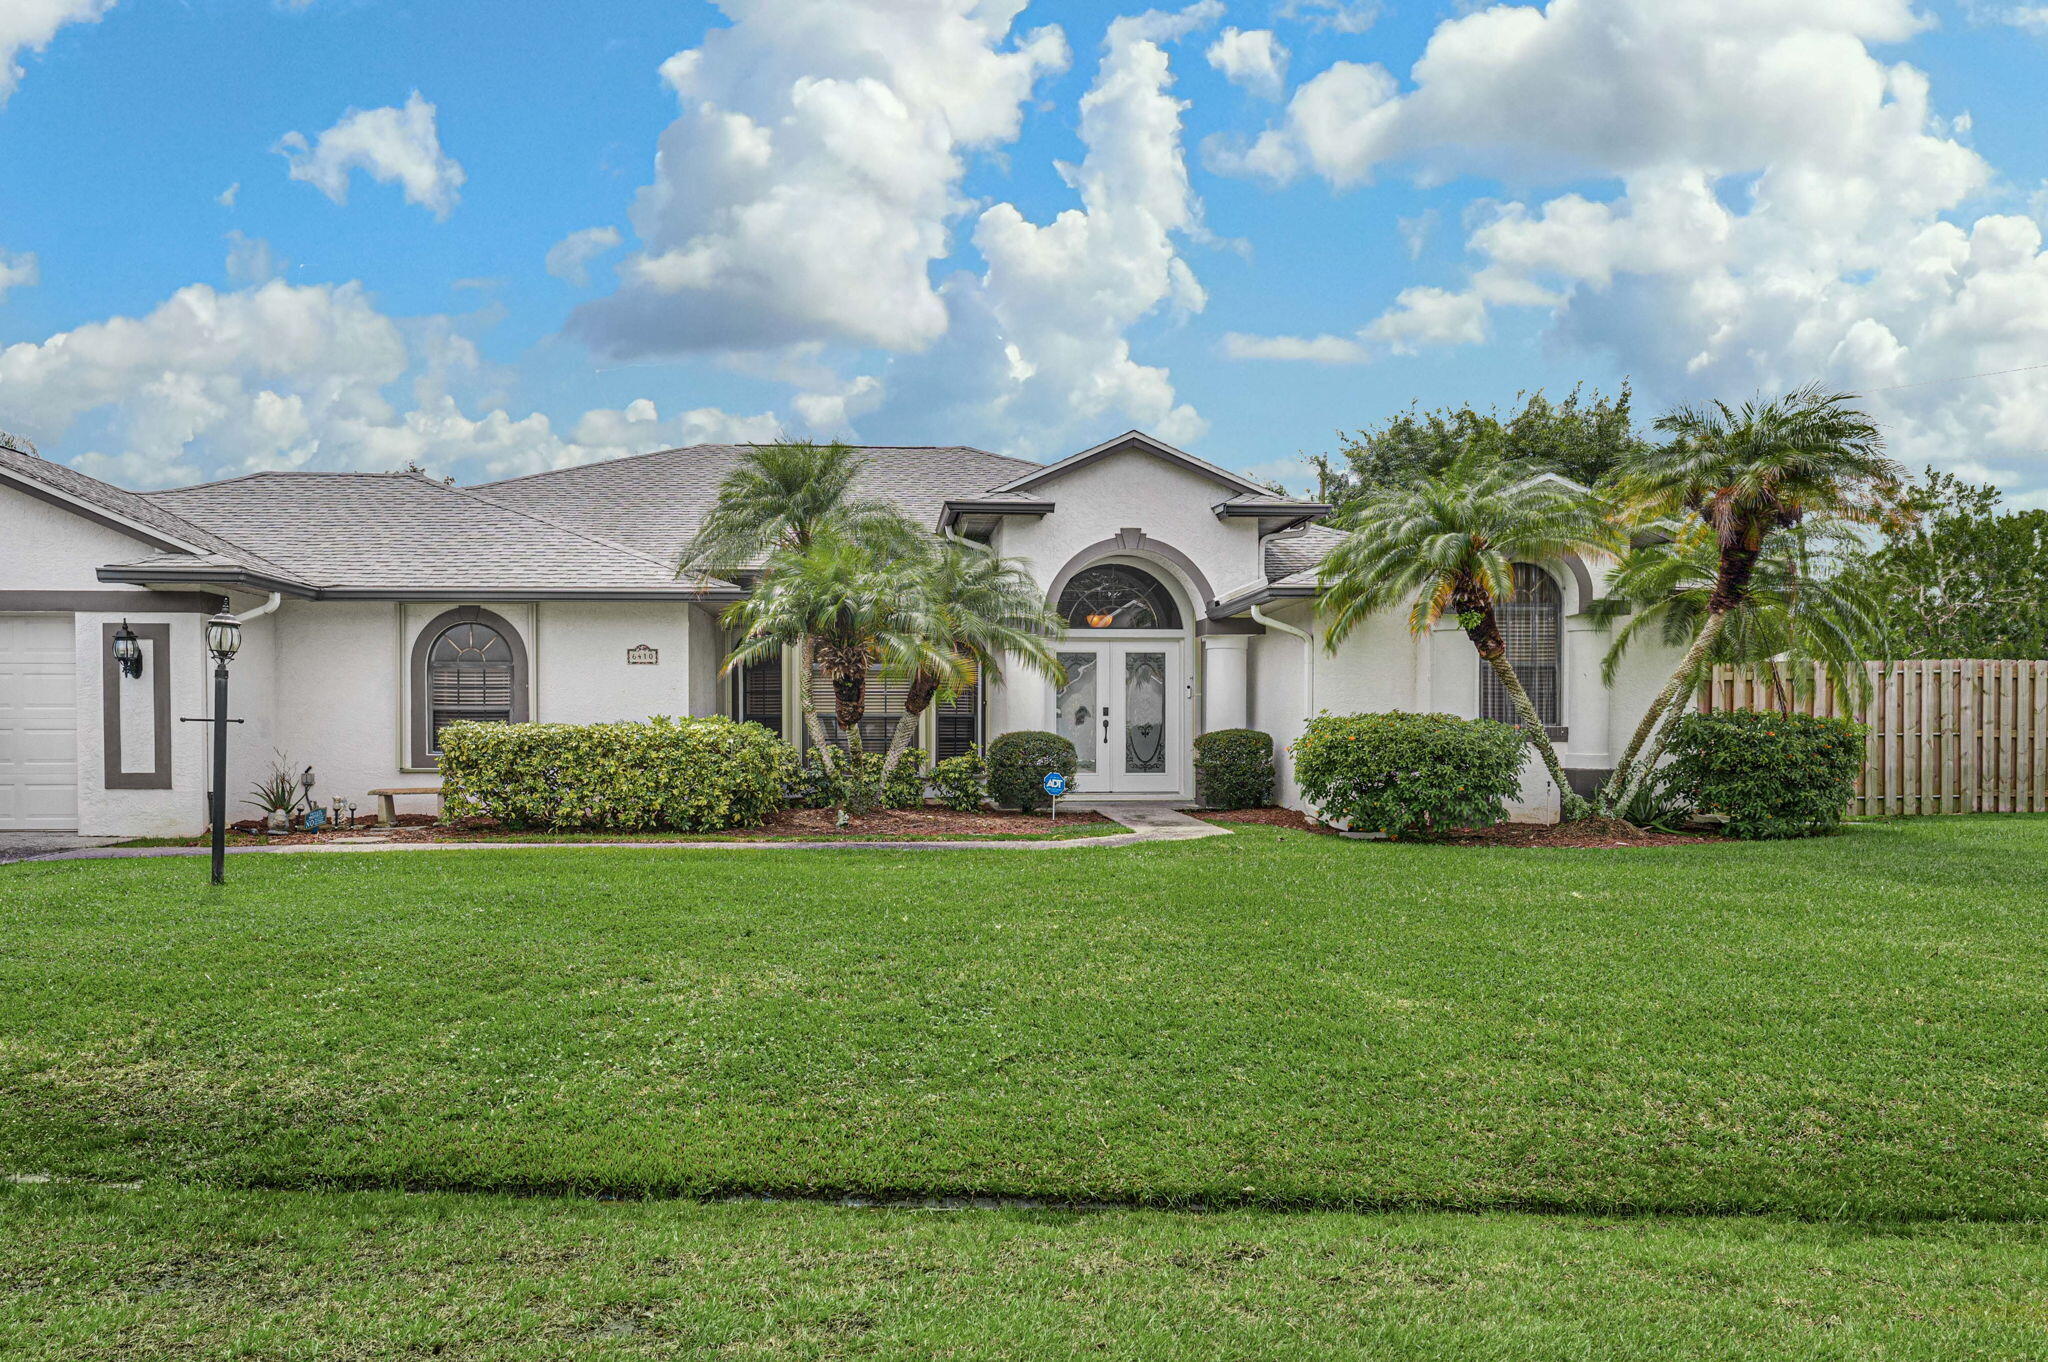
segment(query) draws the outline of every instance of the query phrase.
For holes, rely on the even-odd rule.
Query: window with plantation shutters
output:
[[[934,706],[936,722],[935,760],[943,760],[965,754],[981,741],[981,683],[978,675],[973,682],[951,697],[938,700]]]
[[[1562,723],[1560,682],[1563,603],[1559,585],[1543,570],[1530,564],[1515,564],[1513,596],[1496,604],[1496,615],[1507,646],[1507,656],[1543,724],[1552,728]],[[1510,696],[1490,666],[1480,662],[1480,716],[1514,725],[1521,722]]]
[[[742,668],[739,680],[738,710],[740,719],[762,725],[778,736],[783,736],[783,660],[779,650]]]
[[[436,638],[426,662],[431,751],[438,753],[441,729],[455,721],[511,722],[518,671],[510,645],[498,630],[484,623],[466,622],[449,627]]]
[[[885,749],[906,709],[908,685],[906,677],[886,676],[880,668],[871,665],[868,670],[863,716],[859,725],[863,750],[878,751]],[[835,744],[843,741],[836,717],[836,699],[830,678],[814,663],[812,677],[812,698],[827,739]]]

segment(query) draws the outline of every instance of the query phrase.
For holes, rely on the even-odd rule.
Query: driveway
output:
[[[53,831],[0,831],[0,864],[47,855],[103,846],[120,839],[100,837],[83,837],[74,833]]]

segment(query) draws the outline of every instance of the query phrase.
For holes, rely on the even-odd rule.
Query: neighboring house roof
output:
[[[149,501],[285,565],[328,598],[502,594],[573,597],[598,595],[733,596],[737,588],[712,578],[677,579],[669,563],[555,519],[415,474],[271,472],[149,494]]]
[[[474,491],[507,505],[536,510],[672,563],[717,499],[718,485],[749,448],[742,445],[698,445],[572,467],[478,486]],[[857,446],[867,464],[856,484],[857,493],[888,501],[921,524],[938,527],[943,506],[950,499],[986,500],[989,488],[1042,465],[965,446]]]

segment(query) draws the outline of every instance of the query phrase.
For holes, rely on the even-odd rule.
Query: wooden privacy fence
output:
[[[1871,694],[1861,706],[1845,707],[1817,668],[1810,692],[1801,698],[1773,685],[1767,670],[1718,665],[1698,698],[1701,712],[1735,709],[1783,711],[1789,701],[1793,713],[1850,717],[1869,726],[1864,765],[1850,807],[1851,814],[1882,815],[1988,812],[2048,812],[2048,660],[1913,660],[1867,663]]]

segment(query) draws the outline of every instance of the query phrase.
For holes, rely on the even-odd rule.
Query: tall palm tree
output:
[[[1417,634],[1429,630],[1447,613],[1453,616],[1509,696],[1529,742],[1535,746],[1558,790],[1566,819],[1582,816],[1589,806],[1571,790],[1541,719],[1508,657],[1495,606],[1513,590],[1513,563],[1555,560],[1574,553],[1617,551],[1620,537],[1599,499],[1573,484],[1468,451],[1439,474],[1413,483],[1382,487],[1346,514],[1339,526],[1349,534],[1324,560],[1320,571],[1330,650],[1367,618],[1414,596],[1408,623]]]
[[[982,545],[949,534],[917,562],[904,590],[903,607],[907,617],[885,665],[909,678],[904,713],[891,737],[883,775],[892,773],[911,744],[921,716],[934,700],[972,686],[978,676],[999,680],[1005,656],[1013,656],[1036,673],[1058,679],[1060,670],[1054,648],[1065,627],[1059,615],[1045,606],[1043,594],[1020,560],[1000,557]]]
[[[907,645],[900,574],[872,549],[832,530],[817,533],[806,547],[781,549],[771,556],[752,595],[727,609],[723,621],[744,635],[723,665],[727,674],[794,644],[813,656],[834,692],[834,716],[849,753],[859,753],[869,669],[881,657],[901,652]],[[830,747],[811,707],[805,711],[813,743],[830,770]],[[807,668],[798,683],[808,695]]]
[[[840,443],[783,442],[748,447],[721,481],[714,506],[679,553],[678,573],[699,572],[730,578],[766,575],[773,555],[805,555],[824,538],[832,538],[882,556],[918,551],[924,537],[919,529],[888,503],[859,493],[857,485],[866,461],[859,451]],[[814,658],[819,658],[821,638],[801,632],[777,645],[793,647],[801,721],[828,769],[833,765],[831,746],[825,740],[809,685]],[[758,649],[748,652],[749,661],[766,654]]]
[[[1864,661],[1876,653],[1881,632],[1879,603],[1864,581],[1844,568],[1856,549],[1837,528],[1805,523],[1769,537],[1756,562],[1744,604],[1729,613],[1703,664],[1748,663],[1766,671],[1784,703],[1812,688],[1816,669],[1847,704],[1860,700],[1870,689]],[[1688,648],[1702,630],[1720,570],[1716,540],[1697,524],[1677,537],[1633,547],[1606,581],[1606,595],[1588,608],[1592,619],[1603,626],[1622,621],[1603,660],[1603,681],[1612,686],[1622,661],[1636,643],[1654,638],[1669,648]]]
[[[1672,437],[1668,444],[1647,451],[1616,479],[1615,493],[1638,521],[1694,520],[1712,535],[1717,550],[1716,573],[1701,626],[1668,683],[1651,704],[1601,794],[1604,809],[1626,805],[1660,757],[1670,721],[1684,706],[1731,615],[1746,601],[1769,536],[1811,520],[1872,524],[1897,506],[1903,470],[1884,454],[1881,432],[1844,394],[1830,394],[1810,385],[1773,400],[1753,399],[1736,409],[1719,402],[1708,408],[1679,408],[1657,421],[1656,429]]]

